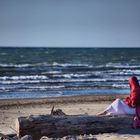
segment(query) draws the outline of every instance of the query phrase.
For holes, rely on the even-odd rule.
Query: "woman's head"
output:
[[[129,78],[130,90],[130,102],[132,106],[135,105],[133,106],[137,105],[140,105],[140,86],[138,80],[134,75],[133,77],[131,77]]]
[[[130,77],[129,80],[130,88],[134,88],[139,86],[139,84],[138,79],[134,76],[132,77]]]

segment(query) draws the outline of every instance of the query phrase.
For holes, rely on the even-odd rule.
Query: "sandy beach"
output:
[[[128,95],[122,95],[95,95],[79,96],[73,97],[75,96],[67,97],[60,97],[36,99],[21,99],[5,100],[1,100],[0,103],[0,132],[5,134],[16,133],[14,129],[15,129],[15,119],[20,116],[36,115],[41,114],[50,114],[53,105],[56,109],[62,109],[66,114],[71,115],[85,114],[94,115],[103,110],[116,98],[123,98]],[[132,139],[140,139],[140,130],[129,129],[119,130],[121,131],[114,133],[110,133],[95,135],[95,137],[99,140],[104,140],[102,139],[108,140],[127,139],[131,140]]]

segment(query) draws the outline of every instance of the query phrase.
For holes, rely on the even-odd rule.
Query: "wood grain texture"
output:
[[[18,134],[18,135],[22,136],[26,135],[30,135],[32,136],[34,140],[38,140],[39,139],[43,136],[52,137],[62,137],[68,135],[72,135],[77,134],[75,135],[84,134],[95,134],[109,132],[114,132],[122,128],[130,128],[132,123],[132,116],[98,116],[78,115],[60,115],[62,116],[54,115],[39,115],[35,116],[31,115],[33,116],[23,117],[19,117],[16,121],[16,130]]]

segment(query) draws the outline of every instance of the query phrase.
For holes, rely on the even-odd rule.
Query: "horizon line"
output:
[[[140,46],[120,46],[122,47],[116,46],[111,46],[113,47],[109,46],[97,46],[99,47],[93,46],[0,46],[0,48],[140,48]]]

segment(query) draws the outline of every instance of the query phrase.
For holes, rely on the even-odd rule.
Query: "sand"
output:
[[[87,96],[67,97],[52,98],[34,99],[24,99],[4,100],[0,100],[0,133],[8,134],[13,133],[15,133],[15,119],[20,116],[36,115],[41,114],[50,114],[52,106],[55,106],[55,109],[62,109],[66,114],[71,115],[85,114],[94,115],[103,110],[116,98],[123,98],[127,95],[107,95],[109,96],[103,95],[99,95],[101,96],[96,95],[92,96],[93,95],[87,95]],[[136,140],[140,139],[140,131],[138,128],[137,130],[131,129],[123,129],[115,133],[110,133],[95,135],[95,137],[99,140],[119,140],[117,139],[126,140]]]

